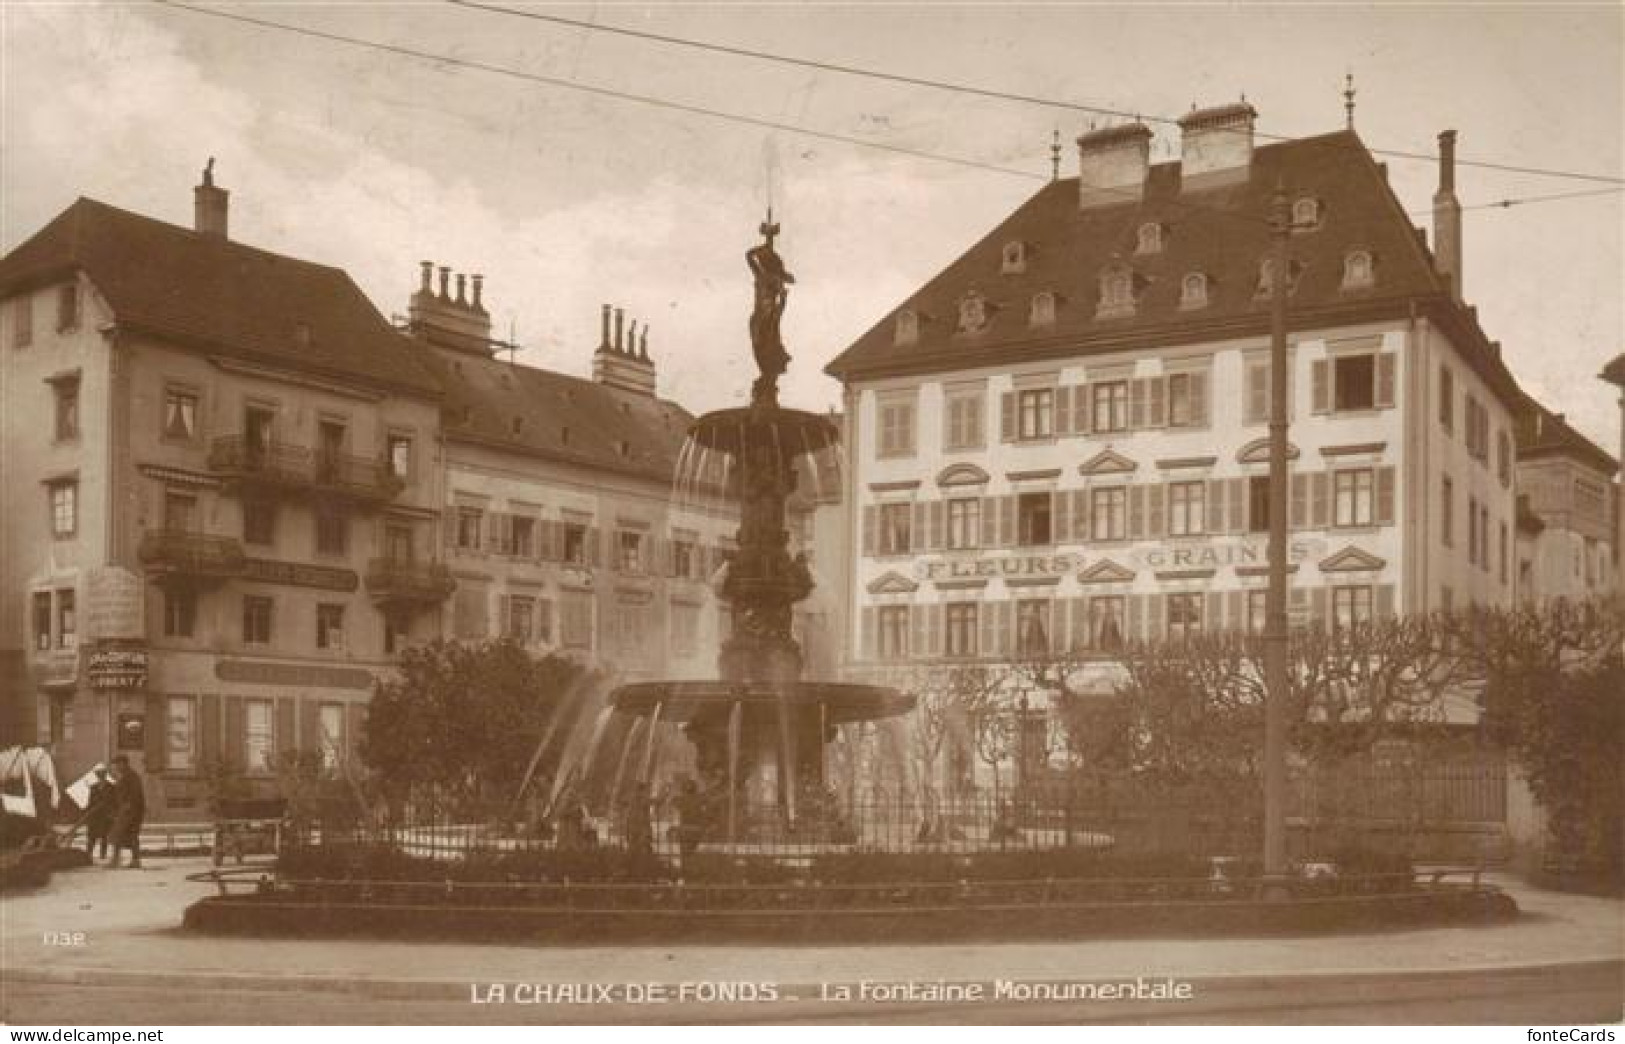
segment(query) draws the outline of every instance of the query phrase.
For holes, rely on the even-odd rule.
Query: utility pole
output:
[[[1286,716],[1289,687],[1287,597],[1288,449],[1288,397],[1287,300],[1290,284],[1288,241],[1291,231],[1290,210],[1284,186],[1278,185],[1269,210],[1273,245],[1271,348],[1270,360],[1268,577],[1264,637],[1265,725],[1264,768],[1264,840],[1263,867],[1266,880],[1284,878],[1287,872],[1286,801],[1287,797]]]

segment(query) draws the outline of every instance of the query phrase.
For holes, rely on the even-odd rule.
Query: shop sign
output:
[[[916,580],[931,581],[1003,577],[1008,579],[1019,578],[1061,577],[1076,569],[1081,563],[1079,557],[1069,554],[1028,555],[916,561],[913,569]]]
[[[87,656],[86,674],[92,688],[103,691],[140,689],[146,685],[149,665],[148,652],[143,648],[117,647],[93,648]]]
[[[255,661],[222,659],[215,662],[215,675],[219,680],[245,683],[305,687],[343,688],[365,690],[371,688],[373,676],[370,671],[363,669]]]
[[[83,629],[89,639],[141,639],[144,635],[144,615],[145,591],[142,579],[129,570],[115,565],[90,570],[83,586],[84,603],[82,613]]]
[[[1147,568],[1155,570],[1189,568],[1193,569],[1257,565],[1267,565],[1267,541],[1226,542],[1215,541],[1198,545],[1150,548],[1133,552],[1131,558]],[[1288,546],[1288,562],[1301,562],[1315,557],[1324,552],[1324,543],[1317,540],[1291,540]]]
[[[244,579],[261,582],[292,586],[299,586],[346,592],[354,592],[359,586],[359,575],[353,570],[255,558],[247,558],[245,562]]]

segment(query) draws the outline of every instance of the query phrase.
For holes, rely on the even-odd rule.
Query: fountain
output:
[[[649,735],[662,723],[679,725],[694,747],[696,766],[707,792],[725,797],[726,810],[707,830],[708,839],[732,842],[791,836],[800,841],[830,840],[834,829],[825,778],[825,747],[843,724],[895,717],[913,708],[914,698],[880,686],[802,679],[803,654],[792,633],[793,610],[815,586],[804,554],[791,555],[786,508],[803,474],[817,474],[817,461],[833,457],[840,435],[829,418],[780,406],[777,384],[789,361],[779,325],[793,278],[773,246],[779,230],[770,213],[760,229],[764,240],[745,255],[755,281],[755,303],[748,327],[758,371],[748,407],[711,412],[693,423],[675,481],[679,492],[702,484],[696,475],[715,472],[723,496],[737,502],[740,512],[736,552],[725,568],[718,593],[727,604],[733,630],[720,649],[716,680],[640,682],[619,687],[608,698],[614,713],[646,718]]]

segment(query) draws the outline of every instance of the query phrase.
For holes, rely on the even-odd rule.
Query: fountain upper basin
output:
[[[793,709],[823,707],[825,723],[830,726],[888,718],[904,714],[914,707],[915,697],[886,687],[860,684],[816,681],[762,682],[734,682],[718,680],[640,682],[623,685],[612,694],[609,701],[616,711],[642,716],[651,715],[658,705],[663,720],[681,724],[699,715],[739,703],[748,710],[766,711],[777,708],[781,699]]]

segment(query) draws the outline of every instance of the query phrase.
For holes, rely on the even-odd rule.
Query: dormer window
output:
[[[1271,297],[1275,279],[1275,262],[1272,257],[1261,262],[1258,283],[1255,296],[1260,299],[1267,299]],[[1293,261],[1288,264],[1288,294],[1294,292],[1303,268],[1301,263]]]
[[[1161,223],[1149,222],[1138,226],[1136,252],[1140,254],[1155,254],[1162,252],[1165,232]]]
[[[958,309],[959,318],[957,332],[963,334],[972,334],[980,332],[986,328],[989,320],[989,306],[987,300],[979,291],[971,290],[960,299]]]
[[[1210,279],[1206,273],[1194,272],[1184,275],[1181,284],[1180,308],[1185,309],[1204,308],[1209,302]]]
[[[1371,287],[1374,283],[1374,261],[1372,253],[1368,250],[1358,249],[1347,252],[1344,259],[1342,285],[1343,289],[1357,289]]]
[[[1048,290],[1036,294],[1032,297],[1030,305],[1029,322],[1032,327],[1053,325],[1056,319],[1056,295]]]
[[[911,310],[904,310],[897,315],[895,322],[894,343],[898,345],[911,345],[917,343],[919,336],[920,319],[918,313]]]
[[[1291,218],[1294,231],[1308,231],[1319,227],[1322,219],[1322,207],[1320,201],[1313,197],[1301,197],[1293,202]]]
[[[1028,250],[1027,246],[1023,241],[1018,240],[1007,243],[1004,247],[1002,253],[1001,274],[1023,274],[1027,269]]]
[[[1100,276],[1100,294],[1096,318],[1113,318],[1133,315],[1136,308],[1136,275],[1126,266],[1118,265],[1107,268]]]

